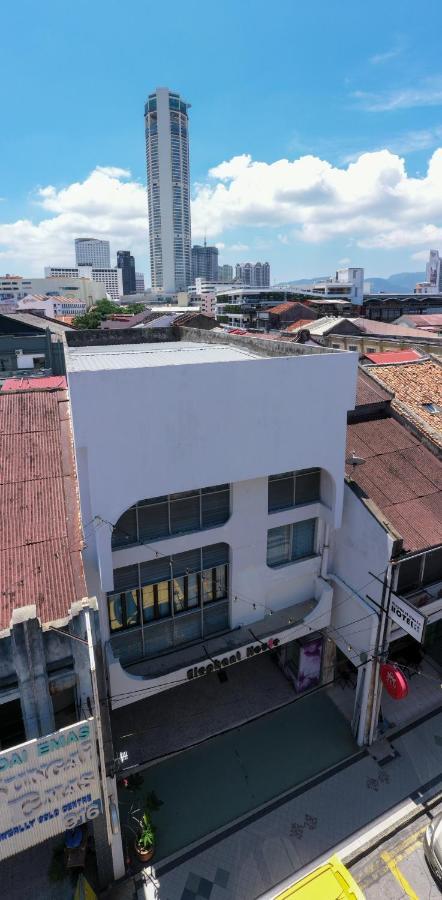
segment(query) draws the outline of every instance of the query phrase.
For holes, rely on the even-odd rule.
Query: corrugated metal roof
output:
[[[24,605],[34,605],[43,624],[67,621],[71,604],[87,595],[81,556],[82,541],[76,479],[66,391],[35,391],[0,394],[0,502],[2,513],[0,524],[0,631],[8,630],[13,610]]]
[[[51,333],[60,335],[61,337],[67,331],[75,330],[69,326],[44,316],[32,314],[31,312],[27,312],[5,313],[0,310],[0,314],[8,319],[35,327],[43,331],[49,329]]]
[[[63,376],[45,376],[43,377],[24,377],[10,378],[4,381],[2,388],[3,391],[8,391],[46,389],[58,389],[65,390],[67,387],[67,379]]]
[[[364,464],[356,466],[347,463],[347,473],[376,504],[402,537],[405,551],[421,550],[442,543],[442,463],[403,426],[391,417],[374,420],[352,423],[347,427],[347,455],[353,454],[365,460]]]
[[[411,349],[410,350],[388,351],[369,353],[364,354],[365,358],[369,359],[373,363],[377,365],[383,365],[414,362],[418,361],[422,359],[422,354],[415,350]]]
[[[356,407],[384,403],[391,400],[393,395],[379,385],[364,372],[359,369],[357,383]]]
[[[258,357],[252,352],[232,345],[204,344],[189,342],[166,342],[151,344],[137,344],[70,347],[67,356],[66,364],[69,372],[93,371],[194,364],[214,362],[225,362],[242,361]]]

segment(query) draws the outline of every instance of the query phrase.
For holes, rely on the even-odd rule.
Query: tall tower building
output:
[[[77,238],[75,241],[75,250],[76,266],[84,265],[91,266],[95,268],[110,268],[110,246],[109,241],[92,238]]]
[[[145,105],[145,132],[151,275],[153,290],[172,291],[185,290],[191,283],[191,239],[188,110],[190,106],[179,95],[166,88],[157,88],[155,93],[149,95]]]
[[[132,294],[136,292],[136,283],[135,260],[130,251],[125,250],[121,251],[117,251],[117,268],[121,269],[122,274],[123,294],[126,295]]]
[[[219,252],[217,246],[207,246],[206,241],[203,246],[195,244],[192,248],[192,278],[193,283],[198,276],[207,282],[212,283],[216,283],[218,279],[218,256]]]

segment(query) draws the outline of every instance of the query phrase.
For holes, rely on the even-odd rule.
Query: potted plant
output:
[[[139,828],[135,841],[135,851],[138,857],[142,862],[146,863],[152,859],[155,849],[155,828],[152,823],[150,814],[147,809],[143,814],[140,820],[135,820],[138,822]]]

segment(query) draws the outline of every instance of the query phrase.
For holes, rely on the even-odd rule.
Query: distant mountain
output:
[[[383,292],[413,293],[416,283],[425,280],[425,272],[403,272],[391,275],[387,278],[375,277],[368,276],[365,280],[371,284],[371,289],[372,293]]]
[[[365,281],[370,283],[372,293],[384,292],[407,293],[413,293],[417,281],[425,281],[425,272],[404,272],[394,274],[386,278],[374,276],[366,276]],[[326,276],[319,276],[315,278],[298,279],[283,283],[292,286],[313,284],[316,280],[317,282]]]

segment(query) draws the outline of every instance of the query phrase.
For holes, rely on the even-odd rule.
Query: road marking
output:
[[[396,879],[407,896],[412,900],[419,900],[418,896],[414,891],[409,883],[399,869],[395,860],[388,851],[384,851],[381,855],[381,857],[388,867],[393,875]]]

